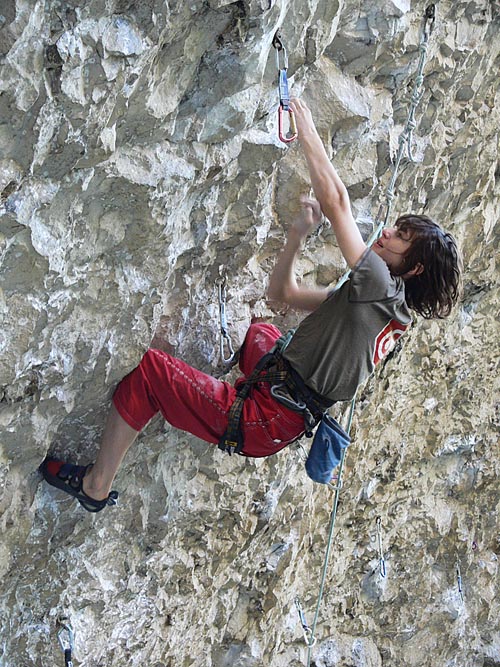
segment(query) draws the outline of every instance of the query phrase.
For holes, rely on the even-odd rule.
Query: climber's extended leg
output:
[[[125,454],[143,428],[158,411],[168,422],[179,429],[189,432],[208,442],[217,443],[227,427],[227,413],[237,391],[226,382],[218,380],[189,366],[184,362],[162,351],[150,349],[146,352],[140,364],[120,382],[113,397],[113,404],[110,411],[95,464],[88,468],[80,466],[76,482],[70,483],[60,480],[54,466],[72,465],[50,459],[50,473],[47,468],[49,458],[42,464],[41,471],[47,481],[77,497],[80,492],[96,502],[106,504],[113,480]]]
[[[83,488],[87,494],[93,498],[100,499],[106,498],[110,492],[112,483],[119,467],[126,453],[137,437],[138,431],[130,426],[120,415],[114,404],[112,404],[102,438],[100,448],[95,463],[86,474],[83,480]]]

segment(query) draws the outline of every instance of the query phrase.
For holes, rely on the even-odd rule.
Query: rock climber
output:
[[[304,413],[296,408],[304,404],[315,417],[335,402],[352,399],[360,383],[366,379],[412,322],[411,309],[427,319],[447,317],[460,295],[461,260],[455,239],[426,216],[409,214],[398,217],[393,228],[385,228],[376,242],[368,249],[353,217],[347,190],[329,159],[308,107],[301,99],[293,99],[291,104],[316,199],[302,198],[301,212],[288,230],[287,239],[270,278],[268,295],[271,299],[308,312],[280,357],[279,368],[296,382],[285,382],[284,393],[274,392],[272,368],[261,372],[270,378],[254,383],[242,403],[237,425],[242,455],[252,457],[270,456],[300,437],[305,432]],[[110,488],[126,452],[152,417],[159,412],[172,425],[211,443],[220,443],[235,416],[230,412],[241,388],[259,361],[275,344],[282,334],[273,324],[260,322],[251,323],[240,353],[239,364],[243,376],[233,385],[203,373],[165,352],[154,349],[148,350],[137,367],[120,382],[115,392],[96,461],[88,466],[76,465],[52,458],[44,460],[41,471],[46,481],[72,495],[89,511],[95,512],[115,503],[117,493]],[[322,220],[323,213],[331,224],[341,252],[351,270],[350,278],[338,290],[309,288],[298,284],[295,275],[295,264],[306,238]]]

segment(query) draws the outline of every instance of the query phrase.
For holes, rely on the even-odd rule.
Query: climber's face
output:
[[[412,241],[412,232],[409,230],[402,230],[395,227],[393,228],[384,228],[379,238],[372,247],[374,252],[384,260],[393,275],[402,275],[404,272],[405,257],[411,247]]]

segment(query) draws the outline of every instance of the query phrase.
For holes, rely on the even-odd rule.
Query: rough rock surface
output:
[[[268,317],[284,327],[295,323],[299,314],[281,311],[264,299],[265,284],[300,192],[308,192],[307,170],[298,145],[283,146],[276,137],[276,70],[272,39],[279,26],[288,49],[293,90],[311,103],[320,131],[351,194],[354,211],[363,230],[368,233],[383,197],[413,85],[424,2],[405,0],[189,0],[88,0],[2,0],[0,12],[0,350],[1,664],[7,667],[63,665],[63,654],[57,640],[57,618],[67,616],[76,632],[73,662],[86,667],[136,666],[295,667],[305,664],[306,652],[294,600],[298,595],[310,624],[319,586],[332,494],[309,481],[294,447],[264,461],[233,458],[156,420],[144,431],[119,474],[120,506],[93,517],[40,480],[37,468],[49,451],[92,461],[113,389],[151,344],[167,347],[204,370],[220,374],[216,285],[222,274],[228,273],[228,309],[234,346],[240,343],[252,316]],[[444,0],[438,3],[414,137],[415,164],[404,163],[394,209],[426,213],[443,222],[460,240],[466,267],[464,297],[453,316],[444,322],[417,322],[400,347],[360,392],[323,605],[312,659],[315,667],[496,667],[500,666],[499,504],[499,311],[498,288],[500,6],[496,0]],[[304,280],[333,284],[344,268],[330,232],[310,240],[300,267]],[[377,524],[380,528],[387,576],[380,576]]]

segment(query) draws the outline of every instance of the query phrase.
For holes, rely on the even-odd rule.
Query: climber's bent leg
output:
[[[218,443],[227,426],[229,410],[236,396],[236,389],[226,382],[218,380],[161,351],[152,349],[146,352],[139,366],[123,379],[117,387],[95,464],[87,467],[82,482],[82,490],[94,503],[108,497],[114,477],[126,453],[142,429],[156,413],[160,412],[169,423],[208,442]],[[242,427],[245,438],[244,454],[248,456],[268,456],[281,449],[296,438],[304,428],[301,416],[279,405],[270,395],[269,386],[256,387],[251,398],[246,400],[243,412]],[[245,375],[250,374],[258,360],[273,347],[275,341],[280,335],[280,331],[272,325],[259,323],[250,327],[241,353],[240,364]]]
[[[235,389],[230,385],[193,368],[184,362],[162,351],[151,349],[146,352],[139,365],[120,382],[113,397],[113,403],[95,464],[85,476],[83,486],[86,493],[96,499],[105,498],[108,494],[117,471],[127,451],[143,428],[156,413],[160,412],[171,425],[195,435],[208,442],[217,443],[227,427],[227,412],[235,396]]]
[[[217,444],[227,425],[227,412],[235,397],[236,391],[230,384],[212,377],[190,366],[179,359],[159,350],[152,349],[146,352],[139,366],[121,381],[113,397],[114,404],[121,417],[133,429],[140,431],[156,413],[160,412],[171,425],[188,432],[208,442]]]
[[[120,416],[132,430],[140,431],[156,413],[160,412],[170,424],[182,430],[187,431],[208,442],[218,443],[227,426],[227,413],[236,396],[236,389],[228,383],[212,377],[190,366],[181,360],[163,351],[151,349],[145,353],[140,364],[120,382],[113,397],[113,403]],[[261,357],[270,350],[281,333],[274,325],[263,323],[250,325],[243,345],[240,358],[240,366],[245,376],[249,375]]]

